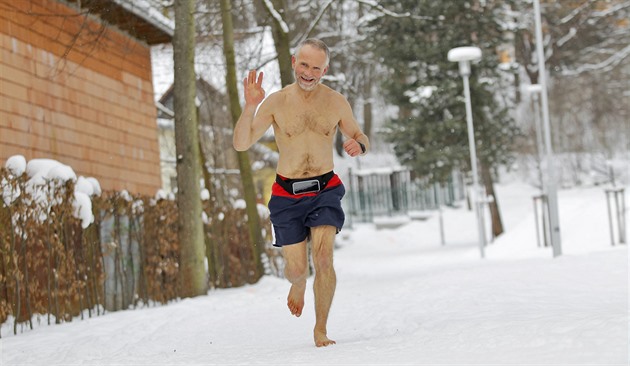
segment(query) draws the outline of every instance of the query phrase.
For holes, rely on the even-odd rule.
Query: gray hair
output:
[[[297,57],[297,55],[303,46],[308,45],[309,45],[320,50],[324,51],[326,55],[326,65],[328,65],[330,60],[330,52],[328,47],[324,42],[319,39],[313,38],[308,38],[299,43],[295,50],[295,54]]]

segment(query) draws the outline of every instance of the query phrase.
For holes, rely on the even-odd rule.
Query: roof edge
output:
[[[174,27],[175,29],[174,21],[163,15],[154,7],[142,0],[131,1],[125,0],[109,0],[112,2],[128,11],[136,16],[138,16],[167,34],[172,38],[174,35]]]

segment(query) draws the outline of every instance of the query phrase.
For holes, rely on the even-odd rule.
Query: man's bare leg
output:
[[[333,256],[334,240],[337,229],[333,226],[319,226],[311,229],[313,252],[313,261],[315,269],[314,291],[315,303],[316,322],[314,330],[314,339],[317,347],[326,346],[337,343],[327,337],[327,322],[330,309],[336,286],[336,276],[333,265]]]
[[[292,285],[287,298],[287,305],[292,315],[299,317],[302,313],[304,305],[304,300],[307,276],[308,276],[307,260],[306,241],[300,243],[284,246],[282,248],[283,255],[285,263],[284,273],[286,277]]]

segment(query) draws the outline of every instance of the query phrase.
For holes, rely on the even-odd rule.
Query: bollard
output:
[[[541,247],[541,236],[542,238],[543,246],[546,247],[548,246],[550,241],[549,224],[548,219],[549,221],[547,198],[545,194],[542,194],[534,196],[533,195],[534,213],[536,229],[536,235],[537,243],[538,247]],[[540,205],[541,219],[538,214],[539,210]]]
[[[625,192],[624,188],[612,188],[605,190],[608,211],[611,245],[615,247],[615,221],[617,224],[617,237],[619,241],[619,244],[626,244],[625,199]],[[614,205],[611,205],[611,198]]]

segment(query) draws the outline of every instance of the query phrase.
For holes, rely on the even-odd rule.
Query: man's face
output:
[[[324,51],[309,45],[304,45],[295,56],[292,56],[292,67],[294,71],[294,76],[297,83],[304,91],[313,91],[321,79],[328,69],[328,60]]]

